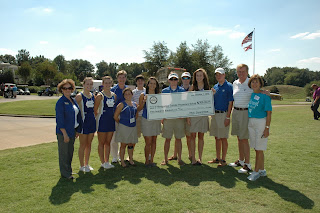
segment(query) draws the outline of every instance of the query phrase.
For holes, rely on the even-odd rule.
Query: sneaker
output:
[[[246,163],[244,164],[246,165],[242,166],[244,167],[239,170],[238,169],[238,173],[248,173],[252,171],[251,165]]]
[[[254,172],[256,171],[252,172],[250,176],[247,177],[247,179],[251,181],[255,181],[261,176],[259,172]]]
[[[91,171],[94,170],[90,165],[85,166]]]
[[[260,176],[264,176],[263,177],[267,176],[267,174],[266,170],[259,170]]]
[[[104,165],[105,170],[106,169],[110,169],[116,167],[108,162],[105,162]]]
[[[241,167],[239,166],[243,167],[244,165],[244,161],[238,160],[233,163],[230,163],[229,166],[234,167]]]
[[[80,171],[83,172],[90,172],[90,169],[85,166],[81,167],[80,166]]]
[[[112,161],[112,163],[117,163],[118,162],[118,158],[113,158]]]

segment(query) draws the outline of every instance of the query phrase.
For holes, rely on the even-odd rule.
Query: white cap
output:
[[[215,71],[215,73],[225,74],[225,70],[222,68],[217,68]]]
[[[187,77],[191,78],[191,74],[188,72],[184,72],[183,74],[182,72],[181,79],[183,77]]]
[[[178,75],[175,73],[171,73],[170,75],[169,73],[168,80],[170,80],[171,78],[175,78],[179,79]]]

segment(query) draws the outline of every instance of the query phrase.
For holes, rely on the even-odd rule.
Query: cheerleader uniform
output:
[[[120,114],[120,118],[119,125],[116,132],[116,142],[119,142],[128,144],[132,143],[134,144],[138,142],[137,130],[136,127],[136,120],[137,106],[133,101],[132,104],[134,106],[130,106],[124,101],[122,102],[124,106]]]
[[[94,96],[91,92],[91,98],[87,98],[83,93],[81,93],[82,97],[81,108],[81,113],[83,121],[83,126],[81,132],[81,134],[86,134],[95,133],[96,131],[96,122],[94,114],[94,104],[95,98],[94,100]]]
[[[103,95],[103,99],[100,104],[100,112],[97,117],[97,131],[100,132],[114,132],[115,130],[115,124],[114,117],[113,119],[114,113],[115,97],[113,92],[111,92],[111,97],[107,97],[103,92],[100,93]]]

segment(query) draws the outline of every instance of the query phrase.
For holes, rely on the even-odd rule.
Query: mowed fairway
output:
[[[148,168],[144,166],[144,141],[141,137],[135,149],[134,156],[137,166],[124,169],[118,165],[113,169],[105,171],[99,168],[100,164],[97,153],[97,138],[94,139],[90,164],[95,170],[91,173],[79,173],[76,180],[72,181],[60,178],[58,162],[57,143],[52,143],[0,151],[0,186],[1,190],[0,197],[1,202],[0,212],[320,212],[320,188],[319,184],[320,168],[319,158],[320,154],[320,121],[314,121],[309,106],[296,106],[292,107],[275,107],[272,117],[271,132],[265,157],[265,167],[269,176],[260,178],[255,182],[248,182],[246,174],[238,174],[238,168],[225,167],[221,168],[205,163],[215,156],[214,138],[206,134],[203,160],[205,164],[201,166],[193,166],[189,164],[179,167],[176,161],[171,161],[168,166],[160,166],[163,156],[163,139],[159,137],[157,143],[156,161],[159,167]],[[237,143],[235,136],[230,136],[227,159],[228,163],[238,159]],[[80,144],[77,139],[73,161],[73,169],[78,173],[79,165],[77,150]],[[188,163],[186,142],[183,138],[183,160]],[[251,151],[251,162],[254,166],[255,152]],[[171,146],[170,155],[173,151],[173,140]]]

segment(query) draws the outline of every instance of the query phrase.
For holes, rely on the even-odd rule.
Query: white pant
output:
[[[266,118],[249,118],[248,128],[249,134],[250,143],[250,147],[255,149],[256,150],[266,150],[268,138],[262,137],[263,134],[265,129],[266,123]]]

